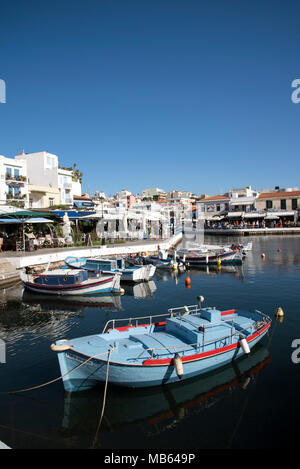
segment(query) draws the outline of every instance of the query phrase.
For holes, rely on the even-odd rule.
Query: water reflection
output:
[[[238,280],[243,281],[245,280],[244,273],[242,265],[222,265],[218,267],[217,265],[201,265],[197,266],[188,267],[186,271],[182,272],[180,271],[176,271],[158,270],[156,273],[156,278],[161,281],[168,281],[172,278],[176,285],[182,276],[185,277],[188,275],[190,277],[195,277],[201,275],[208,275],[214,277],[225,275],[229,275],[233,277]]]
[[[24,304],[35,305],[40,306],[41,310],[47,310],[55,308],[57,310],[65,310],[69,311],[70,309],[79,311],[83,311],[87,307],[107,308],[111,308],[115,311],[122,310],[121,301],[121,295],[106,294],[102,294],[90,296],[57,296],[32,293],[24,290],[22,300]]]
[[[104,417],[98,442],[100,447],[101,432],[114,432],[125,426],[139,423],[139,427],[147,435],[168,431],[188,417],[205,409],[224,399],[238,389],[245,389],[255,381],[255,377],[270,361],[269,352],[263,344],[258,344],[250,355],[208,374],[187,381],[157,388],[132,390],[110,387],[108,393]],[[87,438],[93,438],[93,433],[97,427],[102,399],[101,392],[103,388],[101,386],[92,390],[80,393],[65,393],[64,414],[62,425],[62,433],[67,440],[71,440],[73,444]]]
[[[134,296],[134,298],[152,298],[154,293],[155,292],[157,288],[155,283],[153,280],[149,280],[151,281],[141,283],[133,284],[135,285],[124,284],[123,287],[125,291],[125,294],[130,296]]]

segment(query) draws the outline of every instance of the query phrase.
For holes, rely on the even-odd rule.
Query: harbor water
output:
[[[299,397],[300,381],[300,236],[262,236],[240,238],[241,242],[253,241],[253,250],[247,253],[242,266],[219,266],[195,268],[183,273],[157,270],[153,280],[139,285],[125,285],[125,294],[120,297],[101,296],[96,299],[66,300],[25,293],[20,285],[0,291],[0,343],[2,352],[0,359],[0,440],[12,448],[67,448],[101,448],[106,450],[149,449],[256,448],[289,448],[298,446],[300,411]],[[23,390],[50,382],[61,375],[56,354],[49,347],[57,339],[80,337],[101,332],[108,319],[142,316],[167,312],[167,308],[196,304],[198,295],[205,296],[204,306],[214,306],[223,310],[237,308],[251,311],[257,309],[271,316],[272,324],[269,334],[245,357],[215,371],[192,379],[157,388],[132,390],[108,386],[104,416],[100,423],[104,391],[104,384],[89,391],[78,393],[65,393],[61,379],[34,390],[10,394],[6,392]],[[239,238],[214,237],[205,238],[206,243],[233,243]],[[284,316],[282,321],[277,321],[273,314],[278,307],[283,308]],[[187,275],[192,280],[188,289],[185,280]]]

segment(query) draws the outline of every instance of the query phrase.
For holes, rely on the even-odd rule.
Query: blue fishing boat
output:
[[[83,258],[85,257],[78,258],[70,256],[65,259],[65,263],[68,267],[77,269],[81,269],[86,270],[92,272],[119,272],[121,275],[121,281],[130,282],[138,282],[147,281],[152,278],[155,272],[156,267],[152,265],[139,266],[135,266],[125,267],[125,260],[122,258],[111,259],[95,258]]]
[[[127,387],[145,387],[162,385],[193,377],[217,368],[239,357],[249,353],[251,348],[264,337],[270,327],[271,321],[270,317],[258,311],[248,312],[234,309],[223,311],[212,308],[202,308],[201,304],[170,309],[167,314],[124,320],[112,320],[107,323],[102,333],[70,340],[60,340],[51,346],[52,350],[57,352],[64,386],[67,391],[77,391],[94,387],[99,381]],[[116,327],[118,321],[126,321],[127,325]]]
[[[123,291],[120,287],[120,274],[112,272],[105,274],[94,273],[91,275],[86,271],[77,271],[69,269],[65,270],[58,269],[51,271],[46,271],[40,274],[31,274],[23,272],[21,274],[21,279],[25,288],[32,292],[39,293],[44,293],[52,295],[92,295],[102,293],[120,293]]]
[[[185,264],[180,260],[176,258],[176,255],[172,257],[167,255],[166,250],[165,252],[159,251],[157,256],[151,255],[139,255],[135,257],[129,257],[127,260],[130,265],[154,265],[157,269],[172,270],[185,270]]]

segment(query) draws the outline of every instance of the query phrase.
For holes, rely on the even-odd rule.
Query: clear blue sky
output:
[[[1,1],[0,20],[0,78],[5,80],[7,88],[7,104],[0,104],[0,154],[10,157],[23,147],[26,152],[47,150],[58,155],[61,165],[70,166],[75,162],[84,175],[83,191],[104,190],[108,195],[124,188],[136,193],[147,187],[159,187],[167,191],[173,189],[213,194],[250,184],[257,189],[300,185],[299,133],[300,127],[300,105],[291,102],[291,81],[300,77],[300,1],[261,0],[257,1],[150,0],[20,1]]]

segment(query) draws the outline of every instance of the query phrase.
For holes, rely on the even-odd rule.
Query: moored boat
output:
[[[140,282],[147,281],[152,278],[155,273],[156,267],[152,265],[134,266],[125,267],[125,260],[122,258],[111,259],[93,258],[78,258],[69,256],[65,259],[65,263],[68,267],[76,269],[82,269],[91,272],[117,272],[121,274],[121,281],[130,282]]]
[[[179,259],[175,256],[172,257],[168,255],[167,251],[159,251],[157,256],[152,255],[144,256],[139,255],[133,258],[129,257],[128,262],[132,265],[154,265],[156,269],[175,270],[185,270],[185,264]]]
[[[223,264],[242,264],[243,254],[240,249],[234,249],[234,250],[227,248],[212,250],[203,248],[185,249],[183,248],[179,250],[178,249],[177,254],[180,260],[190,265],[200,265],[217,264],[220,262]]]
[[[126,387],[145,387],[161,385],[175,382],[179,379],[186,379],[215,369],[247,353],[267,333],[272,320],[266,315],[258,311],[252,313],[234,309],[223,311],[194,305],[170,309],[167,314],[131,319],[129,325],[127,320],[112,320],[107,323],[102,333],[70,340],[59,340],[50,347],[57,352],[64,386],[67,391],[77,391],[91,388],[99,382],[105,382],[107,378],[110,383]],[[126,326],[116,327],[116,321],[126,321]]]
[[[70,269],[63,270],[58,268],[57,270],[47,271],[40,274],[31,274],[23,272],[21,274],[21,279],[25,288],[33,292],[40,293],[44,293],[52,295],[88,295],[111,292],[114,293],[121,293],[122,289],[120,287],[120,273],[111,272],[107,274],[102,274],[94,273],[90,276],[87,271],[81,270],[77,271]]]

